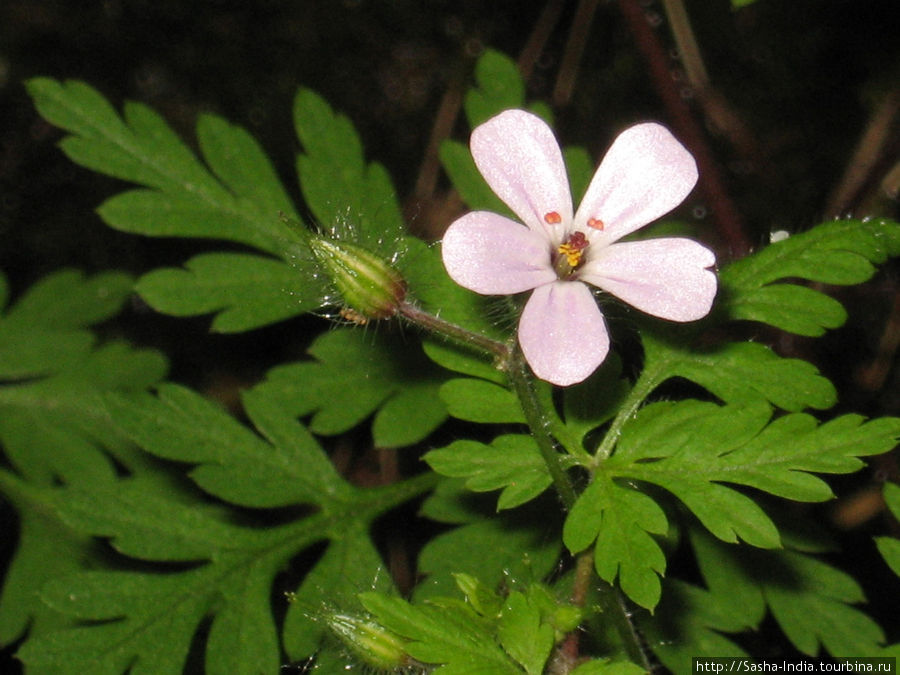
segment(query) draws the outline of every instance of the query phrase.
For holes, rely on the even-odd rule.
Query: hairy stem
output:
[[[595,455],[593,466],[597,466],[610,456],[624,426],[637,411],[647,397],[660,383],[656,373],[645,368],[629,393],[609,427]]]
[[[551,475],[555,487],[566,509],[570,509],[576,500],[575,490],[564,468],[563,457],[558,450],[552,431],[554,421],[542,403],[520,353],[514,351],[506,344],[439,318],[407,302],[402,302],[398,309],[399,314],[407,320],[428,332],[465,346],[474,348],[494,358],[498,366],[506,372],[511,385],[519,400],[528,425]]]
[[[463,327],[435,316],[405,301],[398,306],[398,313],[408,321],[432,334],[463,346],[473,348],[495,359],[498,366],[505,370],[512,356],[512,351],[507,344],[469,330]]]
[[[534,384],[519,353],[517,353],[510,362],[507,371],[508,378],[519,400],[525,416],[526,420],[552,478],[556,490],[566,510],[571,509],[576,499],[576,494],[572,483],[563,466],[563,457],[557,449],[556,441],[551,434],[552,419],[543,406],[535,389]]]

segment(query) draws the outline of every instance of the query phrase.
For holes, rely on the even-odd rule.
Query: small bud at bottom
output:
[[[405,650],[405,642],[375,622],[348,615],[334,613],[326,617],[327,624],[332,631],[353,654],[372,667],[392,672],[410,665],[411,661]]]

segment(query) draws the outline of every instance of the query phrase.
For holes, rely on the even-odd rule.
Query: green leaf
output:
[[[218,312],[211,329],[223,332],[239,332],[277,322],[319,308],[328,302],[319,285],[312,284],[296,269],[278,260],[255,255],[234,253],[209,253],[196,256],[185,263],[185,268],[162,268],[144,275],[135,288],[148,304],[158,311],[175,316],[191,316]]]
[[[878,549],[882,556],[896,575],[900,578],[900,539],[893,537],[881,536],[875,538],[875,542]],[[885,482],[883,493],[886,505],[895,518],[900,520],[900,484]]]
[[[871,618],[849,604],[862,602],[864,598],[861,588],[849,575],[814,558],[785,550],[775,555],[774,578],[762,587],[766,601],[775,619],[785,634],[799,651],[810,656],[818,655],[820,644],[834,657],[876,653],[886,637],[881,629]]]
[[[523,672],[501,649],[486,628],[485,622],[469,607],[461,603],[442,606],[428,605],[412,605],[404,600],[375,593],[362,593],[360,599],[367,610],[386,628],[410,640],[406,647],[409,654],[418,661],[430,664],[444,664],[436,671],[444,675],[463,675],[468,673],[515,674]]]
[[[476,577],[491,588],[504,581],[541,579],[556,567],[561,547],[556,537],[551,534],[555,517],[548,516],[546,507],[541,507],[539,512],[529,512],[526,506],[524,514],[520,511],[496,518],[478,520],[436,536],[423,547],[418,560],[418,571],[427,577],[415,588],[414,597],[418,600],[444,595],[452,595],[457,587],[454,574],[463,573]],[[476,557],[472,551],[480,552]]]
[[[93,346],[94,338],[84,328],[109,317],[118,312],[131,292],[132,278],[117,272],[107,272],[88,279],[76,270],[64,270],[46,277],[35,284],[0,317],[0,377],[7,380],[28,378],[62,371],[85,359]]]
[[[718,629],[731,632],[757,628],[765,616],[766,608],[764,598],[751,565],[748,565],[745,547],[725,544],[696,527],[691,527],[688,532],[699,568],[711,596],[715,598],[716,609],[719,616],[714,624]],[[760,557],[766,554],[760,552]]]
[[[309,428],[316,434],[331,435],[342,433],[356,426],[374,413],[373,431],[375,443],[380,447],[401,447],[421,441],[439,426],[446,418],[446,409],[437,394],[443,375],[425,360],[419,352],[402,343],[401,339],[383,334],[370,334],[354,329],[339,329],[324,334],[315,340],[309,351],[315,360],[276,367],[267,374],[267,379],[256,388],[281,401],[295,416],[312,415]]]
[[[331,532],[332,538],[326,550],[303,580],[297,590],[288,597],[289,603],[283,630],[285,650],[293,662],[315,655],[322,645],[322,639],[327,630],[322,621],[323,606],[346,609],[355,606],[357,594],[363,589],[387,592],[392,589],[392,583],[379,554],[362,523],[351,521]]]
[[[54,501],[46,497],[44,492],[33,488],[9,471],[0,470],[0,491],[19,513],[19,533],[16,551],[6,571],[0,601],[0,645],[10,645],[30,630],[33,635],[64,626],[66,621],[39,599],[39,590],[49,581],[75,572],[96,554],[91,538],[75,531],[65,525],[56,510]]]
[[[485,210],[515,218],[507,205],[493,192],[479,172],[468,148],[465,144],[454,140],[446,140],[441,143],[439,150],[439,157],[443,167],[454,187],[459,193],[465,203],[473,210]]]
[[[525,85],[517,66],[511,58],[495,50],[489,49],[484,52],[476,63],[475,72],[476,86],[466,93],[464,107],[469,124],[473,128],[500,112],[508,109],[525,107]]]
[[[745,650],[721,633],[732,630],[734,622],[727,613],[730,609],[727,593],[707,591],[677,579],[668,580],[665,594],[652,619],[648,616],[638,617],[638,624],[657,657],[669,671],[677,673],[690,672],[693,658],[707,656],[713,657],[746,655]]]
[[[273,169],[255,142],[244,132],[210,116],[203,118],[199,131],[201,147],[210,166],[225,179],[224,184],[215,178],[157,114],[145,106],[135,103],[125,104],[123,119],[98,92],[81,82],[62,83],[44,78],[35,78],[26,85],[39,112],[49,121],[71,133],[60,145],[73,161],[93,170],[150,188],[124,193],[107,201],[99,210],[102,217],[115,228],[152,236],[185,236],[224,239],[246,244],[277,255],[285,251],[285,243],[298,240],[280,220],[279,209],[296,218]],[[235,164],[230,158],[240,153],[242,161]]]
[[[563,411],[565,424],[579,442],[583,444],[588,434],[610,420],[616,413],[629,389],[629,382],[621,376],[622,365],[618,355],[610,354],[593,375],[584,382],[567,388],[563,392]]]
[[[789,283],[773,284],[777,279],[798,278],[816,282],[844,285],[861,283],[874,275],[874,265],[900,253],[900,223],[882,219],[849,219],[824,223],[806,232],[789,237],[727,266],[720,274],[723,301],[722,308],[731,318],[761,321],[801,335],[817,336],[845,322],[846,313],[838,302],[815,290]]]
[[[296,132],[305,152],[297,157],[297,170],[304,199],[317,220],[325,228],[373,251],[390,257],[397,252],[395,247],[405,231],[402,213],[389,177],[384,167],[377,163],[366,164],[361,142],[352,124],[346,117],[336,114],[321,97],[309,90],[301,89],[294,99],[294,121]]]
[[[345,485],[308,431],[284,413],[277,400],[258,390],[244,394],[245,411],[269,443],[262,440],[220,408],[191,391],[173,384],[159,387],[157,396],[121,397],[111,398],[109,402],[112,417],[125,433],[146,450],[160,457],[197,464],[189,475],[205,491],[234,503],[257,508],[266,508],[301,503],[321,503],[326,496],[332,498],[346,491]],[[244,478],[253,475],[252,482]]]
[[[503,489],[496,508],[502,510],[516,507],[538,496],[551,484],[552,479],[532,437],[524,435],[501,435],[488,446],[479,442],[465,440],[457,441],[444,448],[430,451],[423,458],[437,472],[446,476],[467,478],[466,487],[471,490],[481,492]]]
[[[645,332],[642,336],[646,352],[646,370],[652,372],[658,383],[672,377],[683,377],[699,384],[725,402],[740,403],[764,399],[785,410],[796,411],[806,408],[827,409],[836,403],[837,393],[833,385],[811,364],[803,360],[781,358],[766,346],[752,342],[730,343],[709,350],[691,350],[673,343],[666,343]]]
[[[567,517],[563,531],[563,540],[568,549],[574,554],[586,548],[596,539],[595,552],[595,565],[598,575],[610,584],[614,583],[618,575],[620,587],[635,603],[652,610],[659,601],[661,590],[659,576],[665,573],[666,562],[664,554],[651,534],[665,534],[669,525],[665,514],[655,501],[643,493],[622,487],[598,474],[593,483],[581,494]]]
[[[498,624],[498,635],[500,643],[506,652],[518,662],[529,675],[541,675],[554,643],[554,629],[548,624],[542,622],[540,608],[530,601],[529,597],[519,591],[513,591],[507,597]]]
[[[50,486],[64,493],[77,486],[101,486],[115,479],[117,468],[109,455],[114,455],[121,469],[133,470],[136,463],[107,419],[102,402],[103,392],[141,389],[159,380],[165,372],[166,362],[158,352],[134,350],[118,341],[97,347],[88,326],[115,314],[129,295],[131,278],[114,271],[89,278],[67,269],[40,280],[0,316],[0,367],[5,381],[0,386],[0,439],[6,468],[0,470],[0,492],[19,514],[19,545],[8,567],[0,602],[0,643],[9,645],[29,629],[34,634],[64,625],[65,620],[38,600],[38,592],[45,582],[76,570],[87,561],[99,562],[92,540],[63,522]]]
[[[227,509],[159,484],[156,479],[145,475],[122,479],[80,490],[45,488],[66,523],[80,531],[108,538],[121,554],[146,560],[193,561],[191,568],[147,571],[90,571],[58,579],[44,589],[44,599],[55,611],[85,623],[32,635],[18,654],[31,667],[60,672],[181,672],[194,634],[207,617],[212,617],[206,647],[206,673],[241,673],[274,672],[281,664],[280,650],[271,603],[273,581],[291,559],[320,540],[347,538],[349,522],[358,536],[376,517],[430,488],[433,482],[429,475],[376,490],[331,489],[324,482],[318,500],[323,509],[315,513],[304,512],[286,524],[261,528],[236,524]],[[256,402],[261,409],[250,411],[261,433],[283,445],[288,428],[282,417]],[[339,554],[322,559],[317,578],[338,578],[344,556]],[[157,654],[160,645],[167,645],[164,659]]]
[[[451,379],[440,387],[440,395],[445,404],[450,415],[468,421],[483,423],[525,423],[524,414],[516,396],[507,389],[487,381],[465,378]]]

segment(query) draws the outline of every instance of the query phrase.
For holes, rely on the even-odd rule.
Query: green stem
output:
[[[576,493],[563,464],[563,457],[557,449],[556,442],[550,432],[554,423],[543,407],[521,356],[517,353],[509,363],[507,375],[514,391],[519,399],[527,423],[537,444],[558,493],[567,511],[575,504]]]
[[[593,466],[596,467],[609,457],[620,436],[623,427],[637,411],[650,393],[659,385],[660,381],[655,372],[648,372],[645,368],[626,398],[612,422],[595,455]]]
[[[408,321],[431,333],[468,347],[472,347],[494,358],[499,368],[505,371],[522,407],[525,418],[549,471],[556,489],[566,509],[570,509],[575,503],[576,493],[563,465],[563,456],[558,451],[552,432],[554,421],[544,408],[521,356],[506,344],[437,317],[407,302],[401,302],[397,312]]]
[[[549,412],[552,401],[538,391],[519,350],[513,351],[508,344],[484,336],[430,314],[409,303],[403,302],[398,306],[398,313],[408,321],[431,333],[457,343],[474,348],[494,358],[500,368],[506,372],[510,383],[520,402],[525,418],[550,474],[557,492],[567,511],[571,509],[578,497],[566,470],[564,456],[558,451],[554,431],[560,421]],[[628,609],[618,589],[602,582],[598,591],[605,616],[614,622],[628,657],[649,671],[649,661]],[[659,382],[645,371],[636,383],[619,414],[615,419],[597,454],[600,461],[609,455],[624,424]],[[593,555],[589,552],[581,552],[576,561],[576,586],[573,590],[573,601],[583,605],[592,580],[596,578],[593,573]],[[577,650],[577,641],[572,646]]]
[[[400,316],[423,329],[438,336],[461,345],[474,348],[494,358],[500,367],[505,370],[508,362],[512,355],[512,351],[506,343],[495,340],[479,333],[474,332],[422,310],[414,305],[404,301],[399,305],[397,310]]]
[[[599,601],[603,614],[612,621],[618,633],[629,659],[643,668],[647,673],[652,670],[647,650],[632,619],[632,615],[620,590],[614,586],[601,581],[597,588]]]

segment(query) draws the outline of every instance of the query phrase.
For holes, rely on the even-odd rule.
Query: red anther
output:
[[[601,231],[606,227],[603,221],[599,219],[592,217],[588,219],[587,224],[590,227],[594,229],[601,230]]]
[[[561,223],[562,219],[559,213],[555,211],[551,211],[544,215],[544,219],[546,223],[553,225]]]

